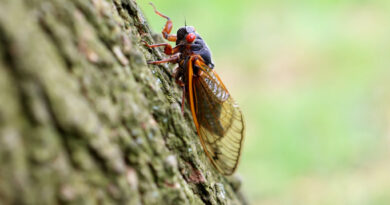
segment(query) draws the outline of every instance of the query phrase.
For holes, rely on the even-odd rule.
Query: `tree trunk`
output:
[[[206,157],[196,134],[192,119],[188,111],[183,116],[180,109],[181,91],[170,76],[170,68],[162,66],[148,66],[145,60],[157,60],[163,57],[158,50],[147,49],[141,41],[153,42],[149,27],[134,0],[0,0],[0,204],[240,204],[245,203],[239,190],[240,182],[236,177],[225,177],[215,171]]]

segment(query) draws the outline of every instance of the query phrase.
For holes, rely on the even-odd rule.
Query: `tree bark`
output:
[[[201,146],[188,110],[183,117],[180,110],[181,92],[170,76],[170,66],[147,66],[146,61],[164,58],[159,51],[146,48],[141,41],[153,42],[151,32],[143,15],[134,0],[0,0],[0,204],[242,204],[246,202],[240,193],[240,180],[235,177],[225,177],[213,169]]]

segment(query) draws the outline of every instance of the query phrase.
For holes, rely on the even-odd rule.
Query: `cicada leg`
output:
[[[173,74],[174,79],[175,77],[175,81],[182,89],[183,93],[182,93],[181,110],[181,111],[184,116],[184,109],[186,93],[185,90],[185,83],[180,79],[182,76],[182,72],[180,68],[181,67],[178,67],[174,69]]]
[[[176,62],[180,59],[179,55],[173,55],[168,58],[158,61],[149,61],[146,63],[151,64],[155,64],[170,63],[178,63]]]
[[[184,115],[184,111],[185,99],[186,96],[184,95],[186,95],[184,83],[182,81],[183,84],[182,89],[183,91],[182,96],[181,109],[182,115]]]
[[[175,34],[170,34],[170,31],[171,33],[173,27],[172,20],[167,16],[159,12],[156,8],[153,3],[150,2],[150,4],[153,8],[155,13],[160,16],[166,19],[167,19],[167,21],[164,28],[163,29],[162,34],[165,39],[169,41],[174,42],[176,41],[177,37]]]
[[[150,45],[145,41],[143,41],[145,46],[149,47],[150,48],[160,47],[164,47],[164,53],[168,55],[171,55],[179,52],[179,47],[175,46],[177,47],[174,47],[173,49],[171,45],[167,43],[155,44]]]

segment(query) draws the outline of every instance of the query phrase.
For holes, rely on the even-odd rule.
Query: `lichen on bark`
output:
[[[240,182],[234,177],[224,177],[213,169],[202,150],[188,111],[182,116],[180,108],[181,93],[169,74],[171,68],[166,66],[147,66],[146,60],[162,59],[162,54],[157,50],[146,49],[141,41],[153,42],[152,34],[144,17],[134,0],[75,0],[71,1],[53,0],[0,0],[0,204],[240,204],[245,203],[239,190]]]

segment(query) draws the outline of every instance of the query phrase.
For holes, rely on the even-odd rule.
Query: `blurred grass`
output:
[[[328,204],[379,205],[390,204],[390,105],[390,7],[390,0],[329,0],[311,1],[307,0],[293,1],[272,0],[216,1],[199,0],[195,1],[172,0],[170,1],[153,1],[159,10],[173,19],[175,30],[184,24],[185,18],[188,25],[193,25],[206,41],[213,52],[216,69],[243,110],[246,119],[247,133],[242,160],[238,171],[244,178],[243,188],[248,195],[252,204]],[[158,33],[166,22],[153,13],[148,1],[138,0],[154,30]]]

